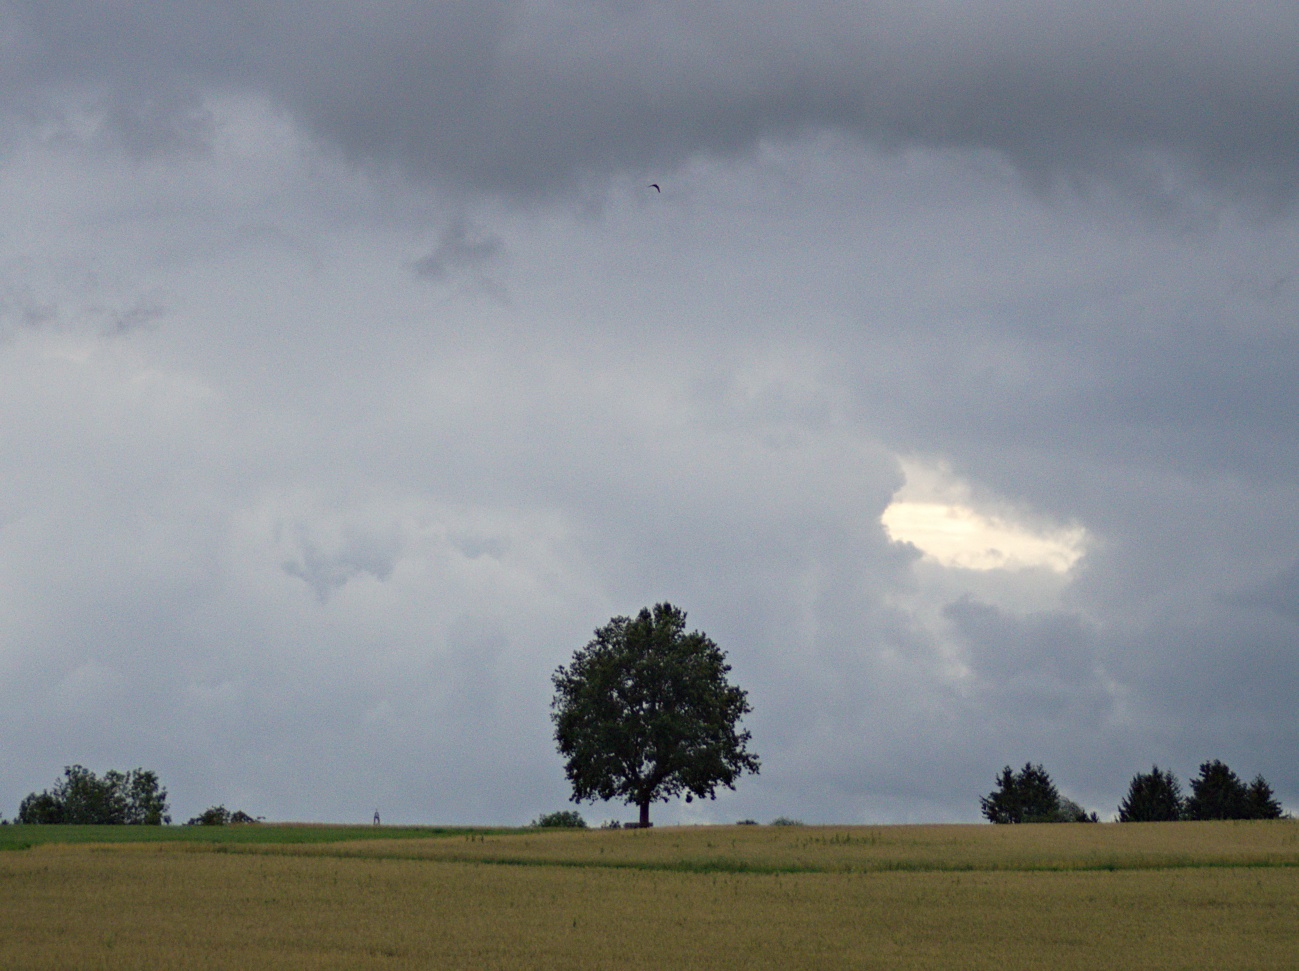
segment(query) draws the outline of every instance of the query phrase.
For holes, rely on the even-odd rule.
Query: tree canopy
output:
[[[25,824],[158,825],[170,822],[166,789],[161,788],[156,773],[140,768],[124,773],[110,769],[102,779],[80,764],[65,767],[64,777],[50,790],[29,794],[20,804],[18,821]]]
[[[556,740],[576,801],[621,799],[640,808],[640,825],[649,825],[649,805],[684,793],[686,799],[714,797],[718,784],[731,789],[742,772],[759,772],[759,759],[746,749],[752,735],[739,729],[740,718],[751,711],[746,692],[728,682],[726,656],[710,638],[698,631],[686,632],[686,613],[666,602],[641,610],[636,618],[614,617],[552,677],[556,692],[551,706]]]

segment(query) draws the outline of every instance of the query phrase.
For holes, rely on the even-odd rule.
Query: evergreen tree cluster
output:
[[[167,791],[160,786],[156,773],[140,768],[123,773],[112,769],[101,778],[81,765],[65,766],[64,777],[50,790],[30,794],[21,802],[17,822],[25,824],[137,825],[161,825],[172,821],[168,814]]]
[[[1198,775],[1190,781],[1190,795],[1184,795],[1174,772],[1153,766],[1150,773],[1138,773],[1131,781],[1128,793],[1119,806],[1119,820],[1126,822],[1189,820],[1223,820],[1276,819],[1282,817],[1282,808],[1268,782],[1260,775],[1247,785],[1224,762],[1213,760],[1201,763]]]
[[[1271,787],[1260,774],[1247,785],[1224,762],[1213,760],[1201,763],[1198,775],[1190,781],[1190,794],[1184,794],[1174,772],[1154,766],[1149,773],[1138,773],[1131,781],[1128,793],[1118,807],[1120,822],[1196,820],[1264,820],[1281,818],[1284,812]],[[996,790],[980,799],[982,813],[990,822],[1001,824],[1046,822],[1096,822],[1099,818],[1061,794],[1041,764],[1026,763],[1018,772],[1007,765],[998,776]]]
[[[997,779],[997,788],[989,796],[980,798],[982,814],[991,822],[1001,824],[1061,822],[1099,822],[1096,812],[1088,813],[1074,801],[1062,796],[1041,764],[1027,763],[1018,773],[1007,765]]]

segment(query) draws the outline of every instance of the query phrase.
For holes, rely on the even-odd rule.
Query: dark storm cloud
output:
[[[1044,698],[1075,697],[1096,675],[1092,634],[1079,618],[1064,614],[1041,614],[1017,617],[966,596],[948,605],[943,612],[969,650],[969,661],[975,673],[998,685],[1010,685]]]
[[[417,2],[232,4],[16,2],[5,3],[5,100],[13,107],[45,117],[74,103],[96,114],[135,152],[193,143],[205,130],[200,95],[235,92],[268,97],[327,143],[359,163],[389,165],[434,182],[508,194],[551,191],[619,171],[662,170],[700,153],[742,154],[764,140],[837,129],[884,147],[924,146],[1001,152],[1036,184],[1104,179],[1157,196],[1171,194],[1184,176],[1258,197],[1287,196],[1294,187],[1299,139],[1293,116],[1299,93],[1293,52],[1299,44],[1299,21],[1287,3],[823,3]]]
[[[929,318],[922,333],[870,334],[872,344],[912,363],[882,378],[876,374],[862,375],[861,387],[869,390],[870,412],[896,415],[897,425],[910,437],[923,430],[936,436],[935,452],[961,447],[960,442],[1009,445],[1025,452],[1056,452],[1064,433],[1072,449],[1089,452],[1100,461],[1156,462],[1194,475],[1209,470],[1249,476],[1290,476],[1299,471],[1299,398],[1294,393],[1294,375],[1299,372],[1299,336],[1292,327],[1293,295],[1277,306],[1255,299],[1222,297],[1219,280],[1198,281],[1189,273],[1178,280],[1144,281],[1128,294],[1049,292],[1025,279],[1020,293],[981,312]],[[930,394],[915,395],[917,376],[927,376]],[[1005,462],[1004,452],[988,452],[994,462]],[[1014,429],[1013,443],[1007,441],[1006,429]]]

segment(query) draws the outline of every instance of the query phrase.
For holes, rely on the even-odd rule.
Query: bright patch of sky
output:
[[[911,459],[901,461],[907,479],[880,519],[892,541],[912,544],[928,558],[943,566],[978,571],[1043,568],[1059,574],[1067,573],[1085,553],[1086,531],[1079,526],[1061,527],[1046,526],[1020,518],[999,502],[996,510],[979,508],[967,485],[954,476],[946,465]]]

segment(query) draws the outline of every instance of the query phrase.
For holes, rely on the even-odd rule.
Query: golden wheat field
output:
[[[1299,822],[1117,825],[665,828],[648,831],[545,831],[502,833],[383,834],[385,838],[313,841],[307,832],[270,827],[255,841],[49,842],[0,853],[0,968],[255,968],[676,969],[829,968],[1278,969],[1299,967]]]

